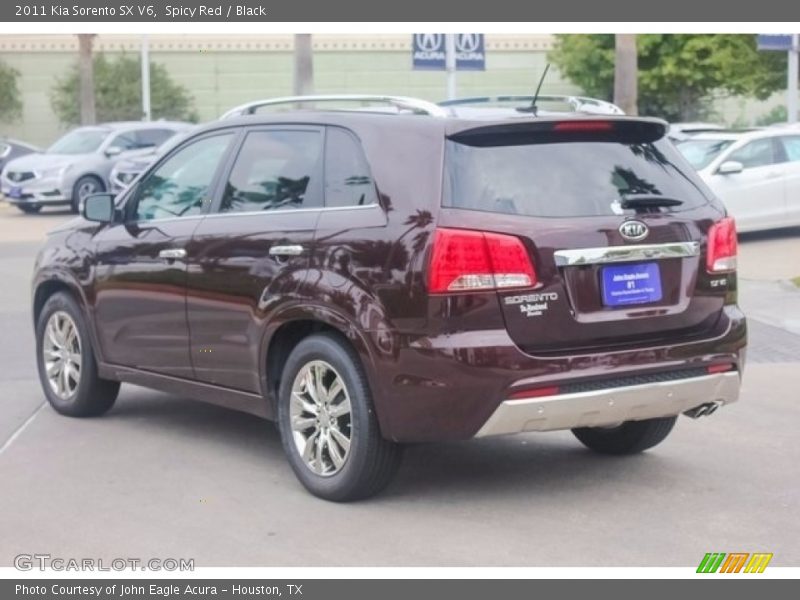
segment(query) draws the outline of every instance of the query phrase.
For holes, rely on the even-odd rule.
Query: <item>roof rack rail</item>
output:
[[[438,117],[448,116],[448,111],[435,103],[420,99],[402,96],[381,95],[343,94],[330,94],[328,95],[316,95],[277,97],[253,101],[233,108],[223,114],[220,119],[226,119],[234,117],[254,114],[259,108],[290,104],[303,104],[333,102],[357,102],[383,104],[396,108],[398,112],[402,110]],[[340,110],[355,110],[353,109],[336,109]]]
[[[536,102],[560,102],[568,104],[574,112],[581,112],[591,114],[618,115],[625,115],[624,111],[613,103],[593,98],[568,95],[539,95]],[[449,108],[469,105],[492,104],[512,102],[520,102],[529,105],[534,101],[534,96],[526,95],[501,95],[499,96],[468,97],[438,102],[439,106]]]

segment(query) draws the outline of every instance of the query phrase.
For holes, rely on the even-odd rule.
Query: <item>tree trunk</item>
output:
[[[95,124],[96,120],[92,49],[94,34],[78,34],[79,50],[79,86],[80,120],[82,125],[88,125]]]
[[[637,74],[638,68],[636,38],[636,34],[615,34],[615,66],[614,89],[614,103],[618,106],[628,115],[638,115],[637,100],[638,91]]]
[[[313,65],[312,38],[311,34],[294,34],[294,95],[308,95],[313,93]]]

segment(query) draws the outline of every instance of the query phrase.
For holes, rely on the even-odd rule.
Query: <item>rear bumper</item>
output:
[[[400,442],[416,442],[469,439],[474,437],[525,431],[541,431],[618,423],[622,421],[674,415],[717,400],[727,404],[736,400],[745,360],[746,319],[736,305],[726,305],[714,331],[702,339],[666,344],[539,357],[521,351],[504,329],[466,331],[413,338],[395,352],[374,356],[371,372],[377,414],[384,436]],[[526,391],[558,386],[557,396],[526,397]],[[732,370],[709,376],[708,366],[729,365]]]
[[[615,425],[627,421],[635,421],[676,415],[707,402],[728,404],[738,400],[740,384],[740,374],[735,371],[679,380],[666,381],[586,392],[509,400],[503,401],[477,433],[477,437],[535,431],[542,431]]]

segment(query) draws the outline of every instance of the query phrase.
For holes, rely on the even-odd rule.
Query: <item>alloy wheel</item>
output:
[[[50,316],[44,330],[42,345],[43,358],[46,376],[51,389],[60,399],[65,400],[74,395],[80,383],[82,356],[80,338],[76,324],[70,315],[63,311],[57,311]]]
[[[329,363],[321,360],[307,362],[300,370],[294,380],[291,393],[289,414],[294,444],[305,465],[314,473],[321,476],[330,476],[339,472],[345,464],[350,451],[352,431],[351,406],[349,394],[343,379]]]

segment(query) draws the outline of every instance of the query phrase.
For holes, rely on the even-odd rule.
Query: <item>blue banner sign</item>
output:
[[[423,70],[444,70],[446,66],[446,49],[445,34],[424,33],[426,34],[414,34],[412,48],[413,68]],[[455,34],[456,66],[457,70],[485,70],[485,43],[483,34]]]

